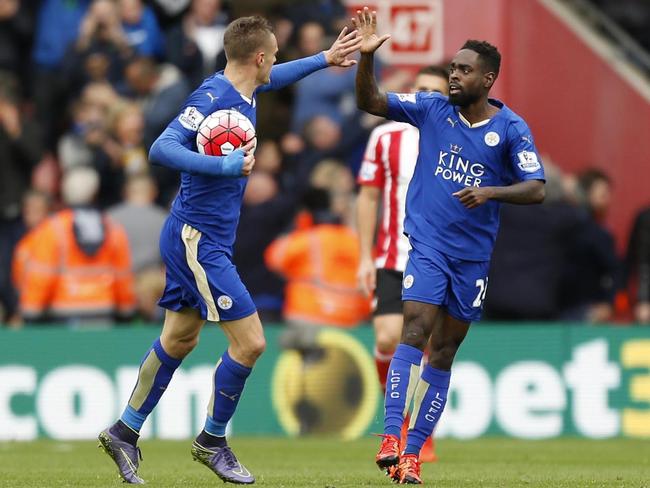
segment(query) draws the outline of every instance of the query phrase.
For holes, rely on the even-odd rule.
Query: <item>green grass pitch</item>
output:
[[[440,440],[436,449],[441,459],[436,463],[425,465],[422,472],[425,486],[457,488],[466,487],[541,487],[566,488],[591,487],[621,487],[650,488],[650,441],[620,439],[599,441],[568,439],[545,441],[525,441],[497,438],[486,438],[472,441]],[[257,477],[256,487],[306,487],[337,488],[393,486],[374,465],[373,460],[378,443],[377,438],[367,438],[353,442],[341,442],[330,439],[236,438],[230,443],[242,461]],[[56,488],[61,487],[124,487],[111,460],[92,442],[71,442],[39,441],[26,443],[0,443],[0,487]],[[190,442],[142,441],[141,446],[144,458],[139,472],[151,487],[176,487],[191,488],[225,485],[206,468],[192,461],[190,454]]]

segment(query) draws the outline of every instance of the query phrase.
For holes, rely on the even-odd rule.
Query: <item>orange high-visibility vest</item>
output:
[[[109,317],[116,314],[126,315],[134,310],[136,303],[130,253],[126,233],[119,224],[104,215],[105,235],[103,244],[93,256],[88,256],[79,248],[74,235],[74,212],[68,209],[55,214],[25,236],[24,248],[14,256],[19,262],[14,262],[14,277],[19,287],[21,313],[25,319],[40,317],[44,314],[52,318]]]
[[[12,259],[12,280],[14,287],[20,295],[22,286],[24,282],[25,274],[30,255],[30,250],[38,241],[38,232],[36,232],[37,226],[22,237],[14,249]]]
[[[317,224],[310,228],[297,230],[272,242],[264,254],[268,267],[285,276],[287,280],[285,292],[284,316],[287,320],[322,325],[332,325],[342,327],[355,326],[367,318],[370,311],[370,301],[358,290],[356,274],[360,260],[358,236],[345,225],[327,224]]]

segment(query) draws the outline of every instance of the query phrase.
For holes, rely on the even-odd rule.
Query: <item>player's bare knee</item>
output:
[[[190,334],[186,335],[173,337],[169,340],[168,344],[170,349],[169,354],[177,358],[183,358],[189,354],[198,344],[199,340],[199,334]]]
[[[249,348],[249,355],[255,360],[262,355],[266,348],[266,341],[264,337],[262,337],[252,342]]]
[[[439,345],[432,345],[429,355],[429,364],[433,367],[437,369],[448,371],[450,370],[457,351],[458,351],[459,345],[454,342],[449,342]]]
[[[405,327],[401,338],[401,342],[408,345],[415,347],[421,350],[423,350],[426,345],[428,341],[428,336],[425,332],[424,328],[416,325],[409,327]]]
[[[263,336],[261,338],[252,340],[235,346],[231,346],[231,355],[234,360],[248,367],[252,367],[264,351],[266,347],[266,342]]]
[[[431,331],[422,317],[416,315],[414,316],[406,317],[401,336],[401,342],[405,344],[410,345],[423,351],[428,342]]]

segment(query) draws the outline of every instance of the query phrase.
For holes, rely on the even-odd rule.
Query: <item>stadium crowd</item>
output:
[[[164,287],[164,274],[158,248],[158,234],[178,186],[179,174],[148,162],[148,149],[201,79],[224,67],[223,31],[231,18],[260,12],[272,21],[279,45],[278,63],[320,52],[347,21],[346,10],[338,0],[268,2],[204,0],[44,0],[37,2],[0,0],[0,269],[0,322],[16,327],[32,322],[103,323],[161,322],[162,310],[155,304]],[[246,190],[233,259],[265,322],[300,320],[346,326],[367,321],[370,304],[357,287],[358,241],[354,231],[355,180],[371,129],[384,120],[361,114],[354,103],[354,71],[331,68],[313,74],[289,88],[259,95],[256,164]],[[504,206],[485,308],[485,319],[650,323],[650,208],[638,214],[625,257],[617,254],[613,237],[603,224],[611,200],[609,175],[590,169],[578,175],[565,174],[547,156],[547,200],[542,206]],[[385,89],[408,89],[409,72],[382,69]],[[345,288],[344,299],[307,301],[333,284]]]

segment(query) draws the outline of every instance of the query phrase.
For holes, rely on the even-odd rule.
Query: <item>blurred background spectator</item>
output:
[[[12,73],[0,72],[0,240],[0,322],[15,316],[16,298],[11,282],[11,261],[14,248],[25,230],[26,223],[21,218],[21,208],[27,191],[31,183],[31,175],[41,156],[42,147],[38,127],[21,109],[18,88],[18,80]]]
[[[162,227],[167,215],[166,210],[155,204],[157,193],[155,182],[146,172],[135,172],[129,176],[125,184],[124,193],[124,201],[108,209],[108,215],[125,229],[128,239],[133,271],[135,276],[136,296],[138,303],[138,311],[142,319],[150,321],[160,320],[163,316],[162,312],[157,306],[157,301],[164,288],[164,270],[159,248],[159,238]]]
[[[284,309],[284,319],[296,325],[332,325],[342,327],[354,326],[367,319],[370,309],[370,302],[357,287],[356,272],[360,260],[358,237],[333,211],[330,192],[322,188],[312,188],[305,195],[303,202],[305,210],[296,229],[273,242],[267,250],[265,258],[268,266],[284,276],[287,280]]]
[[[13,257],[21,262],[15,262],[21,317],[28,322],[56,321],[78,326],[108,325],[119,319],[128,319],[132,317],[135,307],[135,300],[130,253],[127,237],[122,227],[96,208],[93,203],[99,187],[99,174],[93,169],[85,165],[67,170],[64,176],[61,190],[65,208],[50,217],[23,237],[22,253]]]
[[[223,50],[223,34],[228,22],[228,17],[221,9],[221,0],[193,0],[189,10],[183,17],[181,22],[173,26],[167,34],[167,52],[168,60],[175,65],[184,73],[192,87],[198,86],[202,80],[214,72],[225,67],[225,54]]]
[[[634,312],[634,317],[637,322],[646,324],[650,323],[650,207],[643,210],[637,215],[629,241],[627,258],[628,274],[630,278],[633,302],[635,303]]]
[[[561,318],[569,320],[595,322],[604,322],[610,319],[612,315],[615,295],[618,288],[621,284],[621,264],[617,256],[613,236],[602,224],[611,204],[611,183],[609,178],[604,172],[594,169],[588,169],[578,176],[578,188],[581,193],[581,214],[577,226],[566,235],[568,256],[564,270],[561,291]]]

